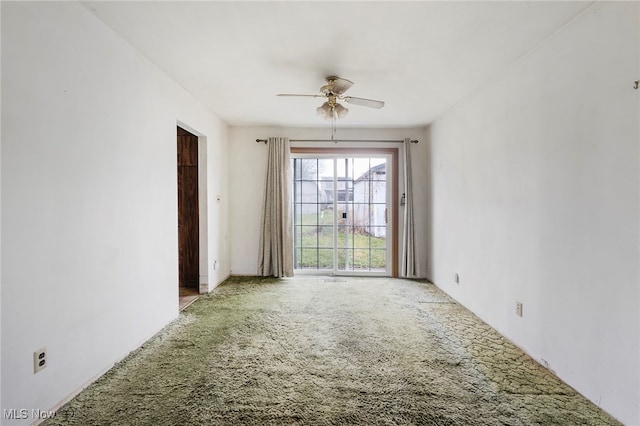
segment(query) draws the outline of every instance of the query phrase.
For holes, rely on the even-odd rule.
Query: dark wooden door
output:
[[[199,221],[198,196],[198,138],[194,135],[179,127],[177,127],[177,136],[178,218],[179,262],[179,286],[197,288],[199,287]]]

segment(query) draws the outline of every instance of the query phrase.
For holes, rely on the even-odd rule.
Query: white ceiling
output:
[[[499,2],[414,1],[328,2],[271,1],[245,2],[200,1],[118,2],[82,2],[89,10],[230,125],[301,126],[324,127],[327,123],[314,112],[323,99],[275,97],[277,93],[317,94],[327,75],[336,75],[356,82],[347,95],[386,101],[385,107],[380,110],[349,104],[350,113],[338,123],[343,127],[409,127],[425,125],[479,87],[588,7],[592,2],[569,1]]]

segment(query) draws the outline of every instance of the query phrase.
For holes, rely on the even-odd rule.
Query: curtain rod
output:
[[[332,142],[336,143],[341,142],[360,142],[383,143],[404,143],[404,140],[364,140],[342,139],[335,139],[331,140],[321,139],[291,139],[290,142]],[[268,139],[256,139],[256,143],[263,143],[267,144]],[[418,140],[411,140],[410,143],[418,143]]]

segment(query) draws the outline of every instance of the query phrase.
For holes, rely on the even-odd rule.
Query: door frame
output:
[[[209,259],[208,228],[208,183],[207,178],[208,174],[207,153],[207,137],[192,127],[180,121],[176,121],[176,126],[196,136],[198,140],[198,154],[197,158],[198,172],[198,211],[199,217],[198,224],[199,246],[198,244],[199,256],[199,262],[198,293],[203,294],[209,292],[208,257]]]
[[[363,156],[368,156],[383,155],[391,157],[390,161],[392,170],[391,177],[391,221],[389,229],[391,230],[391,269],[391,277],[398,277],[398,226],[399,219],[398,215],[399,205],[399,197],[398,180],[399,172],[398,168],[399,148],[343,148],[299,147],[290,147],[291,154],[326,155],[338,156],[353,154]]]

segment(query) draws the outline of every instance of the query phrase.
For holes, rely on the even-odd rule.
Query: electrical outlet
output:
[[[47,367],[47,350],[45,346],[33,353],[34,374],[38,373],[38,372]]]
[[[516,315],[517,315],[521,317],[523,316],[523,306],[522,302],[516,302]]]

